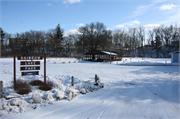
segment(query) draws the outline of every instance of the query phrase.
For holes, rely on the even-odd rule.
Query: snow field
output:
[[[3,119],[7,119],[11,118],[18,119],[43,119],[55,119],[59,118],[74,119],[108,119],[112,118],[119,119],[119,118],[130,119],[177,119],[180,117],[179,88],[179,83],[180,75],[178,66],[131,66],[117,65],[115,61],[111,64],[107,63],[83,62],[79,63],[59,64],[53,64],[55,60],[47,63],[47,72],[48,80],[54,81],[54,89],[46,92],[38,90],[35,86],[33,89],[34,93],[29,93],[27,97],[20,96],[22,97],[17,98],[28,104],[22,108],[26,111],[20,114],[20,108],[17,106],[12,106],[9,100],[5,100],[0,103],[7,101],[10,106],[16,108],[18,114],[11,112],[4,111],[0,110]],[[0,74],[6,87],[10,89],[12,80],[12,59],[8,59],[4,60],[0,59],[0,65],[3,67],[0,70]],[[101,81],[105,84],[105,87],[92,93],[88,93],[85,95],[81,95],[86,88],[91,92],[91,85],[94,80],[92,80],[96,74],[99,76]],[[43,80],[43,64],[40,72],[40,76],[30,77],[25,78],[20,76],[20,72],[17,68],[17,78],[23,79],[27,81],[34,79],[38,79]],[[72,96],[74,91],[82,92],[77,97],[70,101],[67,99]],[[166,59],[149,59],[149,62],[158,62],[163,63]],[[71,76],[74,76],[75,84],[74,89],[69,85],[71,85],[70,80]],[[34,98],[41,99],[41,103],[34,103],[32,99],[32,94],[34,94]],[[132,58],[132,61],[138,62],[145,62],[140,58]],[[64,94],[66,98],[65,100],[57,101],[63,97]],[[14,94],[13,90],[9,90],[9,93]],[[166,61],[170,63],[170,58]],[[131,60],[127,58],[127,62]],[[119,64],[124,62],[122,60]],[[25,100],[32,100],[29,102]],[[37,97],[35,94],[39,94]]]

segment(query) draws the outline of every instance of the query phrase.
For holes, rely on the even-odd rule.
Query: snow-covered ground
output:
[[[171,64],[169,58],[165,59],[158,59],[152,58],[148,59],[136,58],[124,58],[123,61],[109,63],[83,62],[76,59],[47,59],[47,79],[56,82],[57,86],[50,91],[44,92],[34,88],[28,96],[20,96],[19,98],[7,100],[1,99],[0,104],[5,103],[9,111],[3,110],[1,105],[0,110],[0,118],[7,119],[33,119],[56,119],[64,118],[91,119],[110,118],[125,119],[160,119],[177,119],[180,117],[179,82],[180,77],[178,64]],[[8,92],[14,94],[13,90],[8,88],[13,80],[13,58],[0,58],[0,80],[2,80],[4,84],[4,89]],[[85,94],[78,93],[77,88],[84,89],[89,86],[82,82],[88,82],[92,86],[94,79],[96,73],[100,77],[100,81],[104,83],[104,88]],[[70,100],[66,99],[58,101],[53,96],[57,94],[60,95],[63,86],[64,90],[68,89],[72,92],[76,92],[77,96]],[[43,80],[43,61],[42,59],[41,64],[40,76],[20,77],[20,64],[17,60],[17,79],[30,80],[37,79]],[[42,98],[40,103],[27,102],[34,97],[39,97],[34,94],[38,94]],[[70,77],[75,76],[75,82],[77,82],[74,87],[70,87]],[[79,61],[79,63],[69,63],[75,61]],[[70,62],[68,63],[61,63],[59,62]],[[45,98],[49,96],[49,99]]]

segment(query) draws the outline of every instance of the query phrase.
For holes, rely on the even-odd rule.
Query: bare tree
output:
[[[139,27],[138,30],[138,35],[141,42],[141,46],[142,48],[145,40],[145,28],[143,27]]]
[[[54,48],[54,36],[55,34],[54,29],[51,29],[47,31],[46,36],[47,41],[46,42],[46,49],[49,53],[50,52],[51,57],[53,55],[55,54],[53,54]]]
[[[149,40],[148,43],[150,46],[150,43],[153,47],[155,45],[151,42],[154,41],[154,34],[153,30],[149,30],[148,33]]]
[[[130,37],[130,47],[131,45],[130,49],[133,51],[134,51],[133,55],[134,53],[135,55],[135,50],[139,45],[138,36],[138,32],[136,28],[129,28],[128,33]]]
[[[165,26],[162,25],[158,27],[153,29],[154,34],[156,35],[154,37],[155,41],[157,36],[158,36],[160,40],[163,45],[166,44],[164,40],[163,27]]]
[[[78,34],[73,34],[69,33],[68,36],[64,37],[63,44],[65,47],[65,51],[67,56],[71,56],[72,52],[74,55],[76,51],[75,46],[78,40]]]
[[[165,40],[165,42],[164,42],[167,47],[169,45],[171,40],[173,36],[173,27],[171,24],[168,28],[168,26],[163,27],[162,30],[163,35]]]
[[[86,42],[86,44],[83,44],[84,48],[87,48],[88,50],[89,51],[94,50],[100,48],[105,48],[109,47],[109,43],[111,39],[111,32],[110,30],[106,30],[106,28],[104,24],[102,23],[96,22],[98,23],[93,23],[85,25],[87,26],[81,27],[79,29],[79,31],[81,34],[79,38],[82,43]]]
[[[117,30],[113,32],[113,40],[115,48],[115,51],[117,48],[117,51],[122,53],[122,51],[124,47],[124,41],[125,43],[124,38],[124,33],[125,31],[121,29],[122,30]]]
[[[144,56],[144,48],[143,47],[145,43],[144,44],[145,38],[145,28],[143,27],[139,27],[138,30],[138,37],[140,41],[140,44],[139,44],[141,47],[141,51],[139,51],[143,53],[141,54],[142,53],[138,53],[142,55],[140,56]]]

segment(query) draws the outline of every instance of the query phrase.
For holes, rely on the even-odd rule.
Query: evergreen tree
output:
[[[0,26],[0,39],[1,37],[0,46],[0,56],[1,58],[1,54],[3,51],[4,47],[3,46],[3,41],[5,40],[3,40],[5,36],[5,34],[3,32],[2,28]]]
[[[58,26],[56,28],[56,41],[57,47],[59,45],[60,46],[63,40],[63,31],[60,27],[60,24],[58,24]]]
[[[60,25],[59,23],[55,30],[56,34],[55,32],[54,41],[54,56],[60,55],[63,48],[62,47],[63,35],[63,31],[60,27]]]
[[[4,32],[3,32],[2,28],[0,28],[1,40],[1,47],[3,44],[3,40],[5,36]]]

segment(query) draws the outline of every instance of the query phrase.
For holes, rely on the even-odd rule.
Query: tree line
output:
[[[162,25],[161,25],[157,27],[150,28],[142,27],[141,26],[137,28],[119,29],[114,31],[113,34],[113,42],[115,46],[119,48],[119,52],[126,53],[127,50],[130,56],[135,56],[136,52],[137,54],[137,56],[144,56],[148,54],[150,54],[149,57],[153,57],[151,56],[152,54],[150,53],[155,53],[157,54],[156,57],[159,57],[159,52],[163,53],[164,55],[162,56],[167,57],[169,56],[166,56],[168,53],[174,50],[178,50],[179,49],[180,31],[180,27],[176,24],[168,26]]]
[[[154,50],[157,55],[155,56],[159,57],[159,52],[161,51],[165,52],[164,55],[165,55],[172,50],[177,50],[179,49],[180,29],[177,24],[166,26],[161,24],[159,27],[149,28],[144,27],[140,26],[136,28],[118,29],[112,31],[108,29],[103,23],[97,22],[93,22],[79,28],[77,33],[70,33],[65,35],[64,31],[58,23],[56,28],[45,31],[40,31],[32,30],[21,33],[9,34],[6,32],[1,33],[1,35],[4,34],[1,38],[1,54],[7,56],[8,52],[35,53],[50,53],[51,56],[75,56],[79,57],[83,54],[92,50],[109,50],[116,51],[124,55],[128,56],[132,56],[136,54],[139,56],[144,56],[148,53],[150,53]]]

